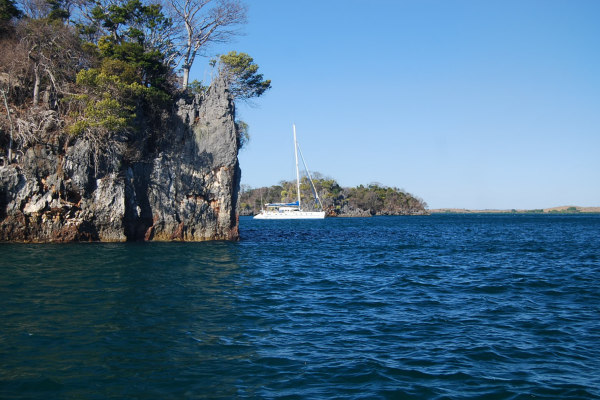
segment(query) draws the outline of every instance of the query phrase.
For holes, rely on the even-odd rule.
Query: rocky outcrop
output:
[[[0,164],[0,241],[44,242],[149,240],[172,241],[237,240],[239,235],[236,208],[241,173],[237,160],[238,144],[234,120],[235,116],[234,104],[224,82],[217,82],[203,95],[178,101],[167,131],[157,138],[140,135],[114,139],[113,145],[97,155],[92,140],[81,137],[64,144],[59,139],[39,141],[22,152],[17,162]]]
[[[339,211],[338,213],[334,213],[336,217],[371,217],[372,215],[370,210],[365,210],[357,208],[355,208],[347,204],[345,204]]]

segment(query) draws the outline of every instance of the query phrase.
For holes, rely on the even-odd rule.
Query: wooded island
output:
[[[312,178],[318,195],[328,216],[349,217],[366,217],[376,215],[428,215],[427,205],[423,200],[397,188],[389,187],[376,183],[349,188],[340,186],[334,179],[324,177],[317,172]],[[296,200],[296,181],[282,181],[277,185],[259,188],[252,188],[242,185],[239,202],[240,215],[256,215],[265,203],[291,202]],[[306,209],[317,208],[313,201],[312,189],[307,178],[302,177],[300,187],[301,197]]]

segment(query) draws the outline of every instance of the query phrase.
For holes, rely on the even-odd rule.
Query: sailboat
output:
[[[254,216],[254,219],[321,219],[325,218],[325,213],[320,199],[319,198],[309,171],[304,160],[301,150],[299,148],[296,137],[296,128],[294,123],[293,127],[294,149],[296,168],[296,178],[297,200],[290,203],[266,203],[260,213]],[[306,211],[302,209],[300,190],[300,180],[298,158],[299,152],[309,180],[315,196],[315,200],[319,205],[322,211]]]

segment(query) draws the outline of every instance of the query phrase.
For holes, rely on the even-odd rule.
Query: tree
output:
[[[172,25],[171,20],[164,15],[161,6],[157,4],[146,5],[139,0],[125,0],[118,3],[113,3],[107,2],[97,2],[95,7],[88,13],[89,22],[87,26],[80,25],[80,29],[88,36],[101,35],[96,41],[98,53],[101,59],[108,58],[122,61],[135,67],[139,72],[139,83],[147,87],[152,87],[165,92],[170,91],[169,80],[173,71],[173,59],[174,49],[170,37]]]
[[[69,27],[66,27],[57,21],[37,20],[25,19],[19,24],[18,31],[23,49],[29,60],[30,68],[33,78],[33,105],[38,106],[40,95],[40,88],[44,76],[48,78],[55,92],[61,92],[62,83],[70,79],[74,81],[76,71],[83,65],[83,53],[81,49],[80,42]]]
[[[91,68],[87,70],[81,70],[77,75],[77,83],[82,93],[74,96],[74,102],[78,103],[80,110],[77,122],[69,127],[69,132],[75,135],[90,133],[98,138],[109,136],[113,133],[127,130],[135,116],[135,99],[143,95],[145,88],[137,83],[138,75],[135,67],[122,61],[107,58],[103,60],[102,65],[98,68]]]
[[[154,3],[146,4],[139,0],[123,0],[116,2],[109,0],[97,0],[95,5],[86,15],[88,22],[87,26],[79,25],[85,34],[95,34],[100,37],[107,36],[115,43],[119,44],[125,41],[132,41],[144,46],[144,51],[157,50],[166,55],[173,51],[172,36],[172,21],[163,12],[162,5]],[[98,38],[94,41],[98,43]]]
[[[42,19],[47,17],[50,11],[50,5],[44,0],[20,0],[19,3],[20,7],[23,11],[24,17],[31,19]]]
[[[238,145],[238,149],[242,148],[247,144],[250,139],[249,131],[249,127],[247,123],[241,120],[236,120],[235,123],[237,141]]]
[[[50,10],[48,15],[48,19],[54,21],[60,21],[66,23],[70,17],[70,13],[69,9],[71,4],[67,1],[61,0],[46,0],[50,7]]]
[[[4,36],[5,32],[9,31],[9,27],[10,21],[14,18],[20,18],[22,15],[21,11],[17,8],[13,0],[0,0],[0,37]]]
[[[9,21],[14,18],[19,18],[22,14],[20,10],[16,6],[13,0],[0,0],[0,23],[4,23]]]
[[[326,178],[315,172],[314,184],[319,196],[323,201],[323,207],[332,215],[343,215],[347,213],[353,214],[357,211],[367,211],[371,214],[384,215],[422,215],[427,213],[426,209],[427,205],[424,201],[397,188],[384,186],[379,184],[370,184],[366,187],[362,185],[352,188],[342,188],[334,179]],[[266,188],[255,189],[247,188],[240,192],[240,204],[245,204],[245,208],[240,208],[246,215],[255,214],[261,209],[261,203],[268,202],[283,202],[296,201],[296,184],[292,181],[281,181],[279,185]],[[301,196],[306,207],[310,207],[310,203],[307,199],[312,198],[311,188],[304,176],[301,185]],[[359,212],[358,215],[365,215]]]
[[[267,90],[271,88],[271,80],[263,80],[263,75],[258,73],[258,65],[255,64],[253,58],[245,53],[238,53],[233,51],[225,55],[221,55],[219,59],[219,74],[225,78],[229,85],[229,90],[235,99],[247,100],[253,97],[259,97]]]
[[[187,89],[190,70],[200,49],[209,43],[228,41],[236,32],[235,27],[246,22],[246,7],[238,0],[165,0],[169,6],[169,14],[178,30],[183,33],[176,36],[174,40],[177,44],[179,59],[183,72],[183,90]]]

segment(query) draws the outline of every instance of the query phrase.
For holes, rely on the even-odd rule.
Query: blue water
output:
[[[345,399],[592,399],[600,397],[600,215],[436,215],[419,217],[378,217],[367,219],[327,219],[323,221],[256,221],[242,217],[240,224],[243,240],[238,243],[157,243],[34,245],[0,244],[0,399],[225,399],[236,398]]]

